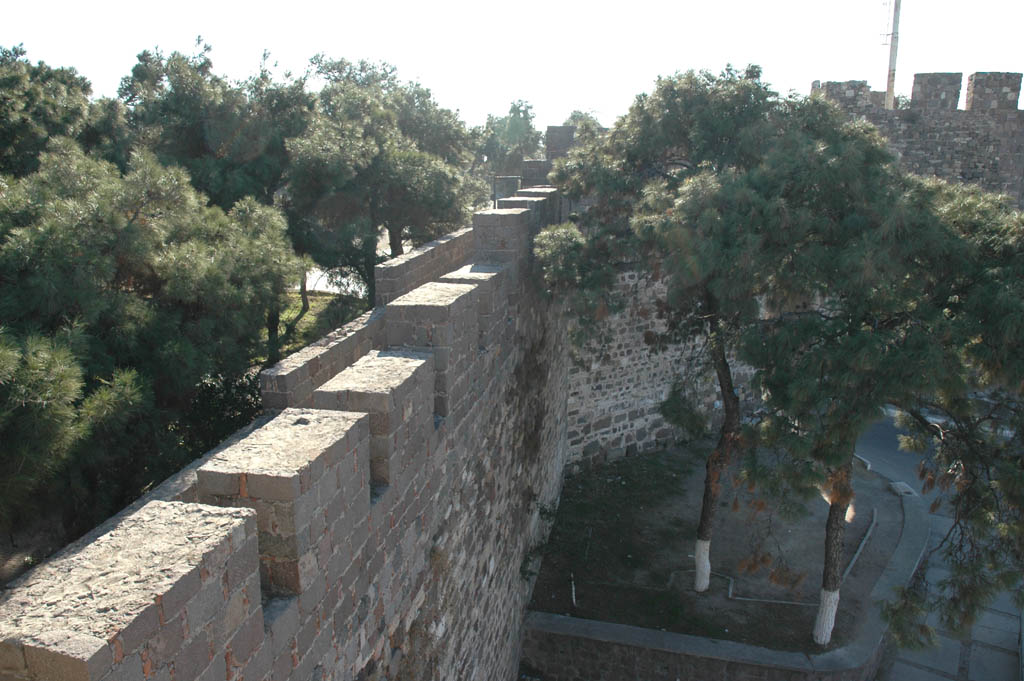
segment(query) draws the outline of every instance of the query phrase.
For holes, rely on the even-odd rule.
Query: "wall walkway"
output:
[[[267,414],[124,511],[11,584],[0,596],[0,680],[77,681],[139,679],[166,681],[291,681],[369,679],[512,679],[516,672],[530,583],[519,574],[523,558],[543,537],[540,508],[556,503],[567,453],[565,399],[568,377],[564,325],[558,308],[532,284],[530,248],[533,234],[557,214],[558,198],[552,188],[537,188],[473,217],[472,225],[378,267],[376,309],[263,373],[261,378]]]

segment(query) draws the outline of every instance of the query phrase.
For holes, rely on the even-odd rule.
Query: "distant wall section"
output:
[[[864,118],[874,124],[889,141],[904,168],[916,174],[931,175],[947,180],[976,184],[987,190],[1008,195],[1024,209],[1024,112],[1018,108],[1022,77],[1021,73],[981,72],[968,76],[965,110],[958,109],[963,73],[916,73],[909,109],[886,110],[882,105],[884,93],[870,91],[865,81],[813,83],[811,91],[823,93],[852,115]]]

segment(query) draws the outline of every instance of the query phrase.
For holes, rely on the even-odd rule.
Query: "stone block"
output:
[[[264,624],[265,636],[269,641],[272,653],[276,656],[282,651],[290,648],[299,626],[298,601],[297,597],[271,598],[264,608]]]
[[[553,199],[558,197],[559,191],[555,186],[535,186],[533,187],[524,188],[517,192],[517,196],[528,197],[540,197]]]
[[[446,396],[456,375],[475,359],[478,345],[478,284],[428,283],[389,304],[388,343],[393,346],[410,346],[433,351],[435,363],[435,398],[439,395]],[[442,409],[437,415],[444,416],[448,413]],[[444,400],[434,402],[441,407]]]
[[[1017,111],[1022,79],[1022,73],[998,72],[979,72],[969,75],[966,98],[966,110],[987,113],[1002,111]]]
[[[256,534],[252,510],[245,509],[219,509],[201,505],[152,501],[114,521],[107,533],[91,537],[23,576],[0,600],[0,640],[4,640],[2,660],[7,667],[16,667],[22,654],[26,671],[38,681],[56,680],[99,679],[111,672],[116,663],[150,646],[181,623],[180,617],[163,623],[161,605],[165,598],[173,610],[182,608],[181,602],[194,597],[199,570],[222,569],[211,577],[218,582],[223,576],[223,567],[231,553],[231,537],[240,529],[243,537]]]
[[[548,126],[546,130],[545,139],[545,147],[546,159],[550,161],[559,158],[567,156],[569,149],[575,144],[575,138],[576,126]]]
[[[31,641],[24,642],[24,654],[28,671],[32,678],[41,681],[90,681],[101,678],[112,668],[114,661],[111,649],[104,640],[91,635],[60,629],[51,629],[40,633]]]
[[[259,429],[211,457],[196,473],[199,499],[209,502],[252,507],[261,517],[259,524],[259,558],[262,564],[261,575],[272,590],[287,593],[298,593],[309,585],[300,566],[304,561],[315,560],[308,528],[315,514],[322,514],[330,499],[321,497],[320,490],[329,489],[331,499],[336,492],[340,470],[347,464],[353,466],[357,448],[368,432],[367,416],[359,413],[302,409],[287,409]],[[237,479],[238,496],[223,495],[228,477]],[[322,478],[334,476],[331,484],[325,486]]]
[[[175,679],[200,679],[202,674],[208,669],[213,661],[213,656],[211,652],[211,644],[205,633],[200,631],[189,641],[184,645],[175,657],[172,663]]]
[[[155,668],[160,668],[170,662],[175,656],[186,639],[185,633],[186,625],[183,617],[179,616],[173,620],[167,622],[160,630],[158,634],[146,646],[147,659],[151,661]],[[201,620],[203,625],[217,616],[217,610]],[[219,609],[223,604],[223,600],[219,599],[217,604]],[[197,631],[202,626],[196,626]]]
[[[293,654],[291,650],[287,650],[278,654],[274,659],[271,670],[270,681],[289,681],[294,666],[293,661]]]
[[[264,641],[264,626],[262,610],[258,609],[247,618],[237,630],[229,642],[228,646],[232,662],[239,665],[245,664]]]
[[[493,315],[504,311],[503,298],[507,298],[506,286],[508,277],[508,267],[500,264],[471,264],[443,275],[439,281],[446,283],[478,284],[478,311],[481,316]]]
[[[963,77],[963,73],[915,73],[911,98],[911,107],[917,109],[942,110],[957,110]]]
[[[499,200],[498,205],[499,209],[525,208],[534,211],[538,211],[543,210],[544,206],[547,201],[546,197],[526,196],[517,195]]]
[[[380,345],[383,328],[383,319],[380,310],[374,310],[363,315],[303,349],[283,359],[277,364],[260,372],[260,383],[265,407],[275,409],[309,406],[313,390],[339,371],[345,368],[368,349]]]
[[[136,651],[153,638],[160,629],[162,621],[161,608],[159,604],[155,602],[148,606],[131,622],[120,632],[117,639],[120,644],[120,654],[130,653]],[[191,574],[197,574],[199,570],[194,570]]]
[[[27,676],[27,671],[24,649],[22,645],[13,641],[0,640],[0,674],[8,674],[12,676]]]
[[[274,659],[274,654],[272,653],[268,644],[265,641],[256,651],[240,671],[239,678],[243,681],[246,679],[255,679],[259,681],[267,681],[270,676]]]
[[[499,227],[510,228],[522,225],[528,218],[528,209],[520,208],[515,208],[505,209],[499,208],[495,209],[485,210],[474,213],[472,220],[473,226],[475,230],[481,227]],[[476,235],[479,236],[479,230]]]
[[[547,184],[548,177],[553,167],[552,161],[547,160],[525,160],[522,164],[522,186],[523,188]],[[518,193],[523,191],[522,187]]]
[[[185,606],[199,591],[202,583],[199,568],[197,567],[186,573],[160,600],[160,623],[168,622],[178,615]]]
[[[369,494],[389,484],[391,472],[395,465],[400,430],[427,420],[431,415],[418,407],[427,399],[434,384],[434,355],[427,353],[394,351],[373,351],[323,385],[314,395],[314,404],[323,409],[335,408],[370,413]]]
[[[474,236],[472,228],[466,227],[383,263],[375,267],[376,293],[375,305],[383,306],[410,291],[436,278],[441,274],[461,265],[472,250]]]
[[[114,665],[110,673],[104,677],[102,681],[134,681],[146,677],[142,657],[139,653],[134,653]],[[170,666],[165,666],[151,672],[151,680],[156,681],[171,681]]]

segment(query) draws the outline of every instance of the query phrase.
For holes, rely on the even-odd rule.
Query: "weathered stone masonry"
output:
[[[910,109],[884,110],[884,93],[870,91],[865,81],[815,83],[814,90],[825,94],[851,115],[863,117],[879,128],[908,171],[955,181],[976,183],[988,190],[1009,194],[1024,208],[1024,111],[1017,109],[1021,85],[1021,73],[977,73],[969,76],[966,110],[958,110],[962,73],[916,74]],[[681,435],[661,418],[659,407],[675,379],[695,375],[689,365],[700,339],[686,345],[670,344],[652,353],[652,337],[665,331],[665,322],[657,315],[657,302],[664,299],[664,284],[638,272],[627,272],[620,275],[616,292],[626,303],[625,308],[602,321],[599,340],[576,352],[576,360],[570,373],[569,424],[570,463],[577,463],[660,447]],[[572,143],[571,128],[549,128],[548,161],[536,162],[546,174],[551,168],[550,159],[566,154]],[[710,413],[715,412],[717,385],[707,381],[690,383],[691,394]],[[742,400],[753,399],[748,390],[751,371],[738,365],[735,378]],[[524,168],[524,180],[540,172],[530,166]]]
[[[662,448],[674,442],[683,434],[661,416],[660,408],[675,380],[685,380],[687,390],[706,413],[713,414],[720,408],[718,387],[712,372],[701,366],[707,360],[702,351],[704,340],[701,336],[682,343],[664,341],[669,326],[661,310],[667,294],[665,282],[645,272],[629,271],[619,274],[614,293],[624,302],[624,308],[603,319],[596,336],[582,347],[573,350],[575,360],[570,370],[568,405],[568,438],[572,465]],[[751,371],[744,365],[733,363],[734,379],[742,401],[751,399],[748,390]]]
[[[933,175],[947,180],[977,184],[987,190],[1007,194],[1024,208],[1024,111],[1018,109],[1022,75],[1018,73],[983,72],[969,75],[965,110],[958,110],[962,73],[936,73],[916,74],[909,109],[886,110],[883,106],[884,93],[871,92],[864,81],[814,83],[811,90],[822,92],[850,114],[868,119],[885,136],[907,170],[922,175]]]
[[[624,272],[618,286],[630,304],[606,320],[603,341],[569,361],[566,326],[557,306],[536,290],[529,251],[533,233],[574,209],[560,202],[552,188],[530,188],[473,217],[473,225],[378,267],[376,309],[264,372],[262,388],[268,414],[119,514],[0,592],[0,681],[151,679],[161,681],[285,681],[369,679],[513,679],[517,665],[529,586],[519,568],[545,532],[540,510],[556,503],[566,462],[654,448],[676,435],[662,420],[657,407],[695,348],[674,345],[651,355],[648,345],[665,327],[656,310],[664,283]],[[969,79],[968,111],[957,111],[959,74],[919,74],[910,110],[884,111],[863,83],[827,83],[822,89],[848,110],[879,125],[910,170],[979,184],[1024,200],[1024,115],[1016,109],[1020,74],[976,74]],[[548,159],[530,170],[540,179],[571,140],[571,129],[558,129]],[[705,406],[714,407],[714,386],[695,387]]]
[[[370,679],[512,679],[515,675],[530,584],[520,574],[525,555],[543,537],[540,508],[556,503],[568,448],[565,428],[568,369],[565,327],[559,311],[532,284],[530,249],[533,234],[558,213],[554,189],[536,188],[474,217],[472,226],[377,267],[377,308],[262,374],[265,404],[274,410],[114,518],[9,586],[0,596],[0,680],[72,681],[125,679],[283,681]]]

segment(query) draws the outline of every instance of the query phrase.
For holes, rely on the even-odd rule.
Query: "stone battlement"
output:
[[[987,190],[1008,195],[1024,209],[1024,111],[1018,108],[1022,78],[1022,73],[980,72],[968,76],[965,109],[957,109],[963,78],[961,73],[924,73],[915,75],[909,109],[884,110],[884,93],[871,91],[865,81],[812,83],[812,93],[820,93],[834,101],[851,115],[866,119],[879,128],[906,169],[920,175],[932,175],[952,181],[976,184]]]
[[[539,510],[556,502],[566,458],[566,336],[560,314],[532,285],[530,249],[533,235],[558,214],[558,197],[552,188],[534,188],[474,216],[472,225],[377,267],[376,309],[261,374],[267,414],[124,511],[0,592],[0,678],[5,681],[280,680],[402,678],[488,679],[514,677],[529,585],[519,568],[545,531]]]
[[[965,110],[977,113],[990,113],[1006,111],[1017,111],[1022,79],[1022,73],[1000,72],[978,72],[969,76],[968,80]],[[909,109],[954,111],[958,109],[963,74],[956,72],[915,74]],[[812,85],[812,93],[819,92],[846,107],[869,108],[884,108],[884,93],[870,90],[866,81],[825,82],[815,81]]]

